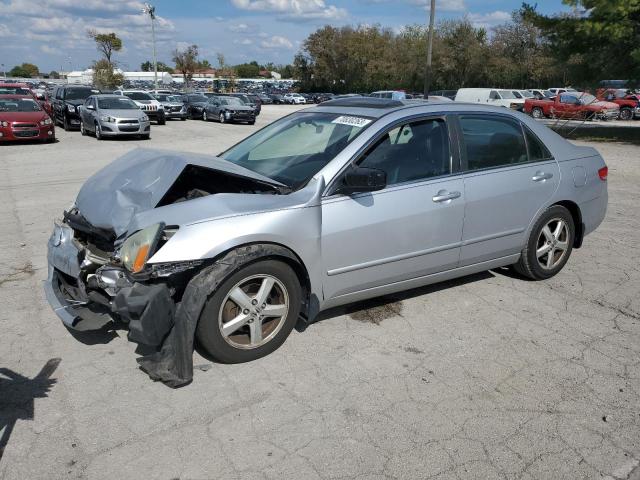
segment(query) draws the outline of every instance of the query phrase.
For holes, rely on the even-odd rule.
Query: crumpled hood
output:
[[[80,189],[75,204],[80,214],[95,227],[106,229],[113,229],[117,237],[128,231],[131,226],[141,224],[134,219],[136,215],[154,209],[188,164],[272,184],[278,184],[273,180],[217,157],[197,154],[145,149],[136,149],[114,161],[90,177]],[[215,195],[159,208],[157,214],[145,218],[162,217],[160,210],[169,210],[173,212],[176,219],[185,220],[193,216],[195,212],[186,213],[189,208],[186,204],[209,198],[215,202]],[[196,215],[207,217],[207,212],[199,211]]]

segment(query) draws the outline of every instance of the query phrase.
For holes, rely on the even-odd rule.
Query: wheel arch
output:
[[[225,278],[234,273],[244,266],[268,259],[281,261],[291,267],[298,278],[302,289],[302,299],[301,314],[308,318],[312,318],[318,313],[319,305],[319,301],[313,293],[309,271],[304,262],[299,255],[290,248],[282,244],[275,242],[250,242],[233,246],[217,255],[206,263],[213,264],[224,261],[231,256],[240,256],[245,257],[242,263],[238,263],[236,267],[225,272]]]
[[[574,248],[581,248],[584,236],[584,225],[580,208],[578,204],[570,200],[562,200],[554,203],[552,206],[557,205],[565,207],[571,214],[572,218],[574,222],[575,231]]]

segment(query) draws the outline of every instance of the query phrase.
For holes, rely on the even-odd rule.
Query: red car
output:
[[[568,91],[554,97],[541,99],[529,98],[525,100],[524,108],[524,112],[537,119],[547,117],[569,119],[589,119],[598,118],[606,120],[618,118],[620,109],[618,105],[610,102],[600,101],[592,95],[586,92]]]
[[[7,141],[34,140],[40,140],[51,142],[55,141],[55,129],[52,120],[37,101],[30,95],[0,95],[0,143]]]
[[[32,89],[26,83],[0,83],[0,95],[30,95],[37,100],[47,113],[51,115],[52,111],[52,107],[46,93],[39,94]]]
[[[630,93],[625,89],[614,89],[599,89],[597,92],[597,97],[599,100],[603,100],[617,104],[620,108],[620,114],[619,118],[622,120],[630,120],[634,118],[640,118],[640,95]]]

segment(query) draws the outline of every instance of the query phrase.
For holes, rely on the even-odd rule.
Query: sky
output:
[[[199,45],[200,57],[216,64],[216,53],[223,53],[227,64],[235,64],[256,60],[260,63],[272,62],[278,64],[290,63],[306,37],[317,28],[327,24],[338,26],[346,25],[375,24],[399,30],[403,25],[428,22],[428,0],[150,0],[156,8],[156,39],[158,60],[171,65],[172,50],[194,44]],[[139,70],[141,62],[152,59],[151,26],[149,16],[142,13],[143,3],[135,0],[0,0],[0,70],[8,70],[23,62],[35,63],[43,72],[86,69],[99,56],[94,44],[86,35],[87,28],[103,32],[115,32],[123,39],[124,48],[113,57],[124,71]],[[467,17],[475,25],[489,28],[509,20],[511,12],[522,4],[520,0],[436,0],[436,20]],[[560,0],[531,0],[542,13],[555,13],[568,10]]]

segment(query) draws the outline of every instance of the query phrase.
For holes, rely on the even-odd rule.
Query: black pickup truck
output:
[[[101,92],[89,86],[73,85],[65,85],[57,88],[51,100],[52,104],[52,115],[54,123],[62,125],[64,129],[68,131],[73,128],[80,128],[79,106],[82,105],[89,96]]]

